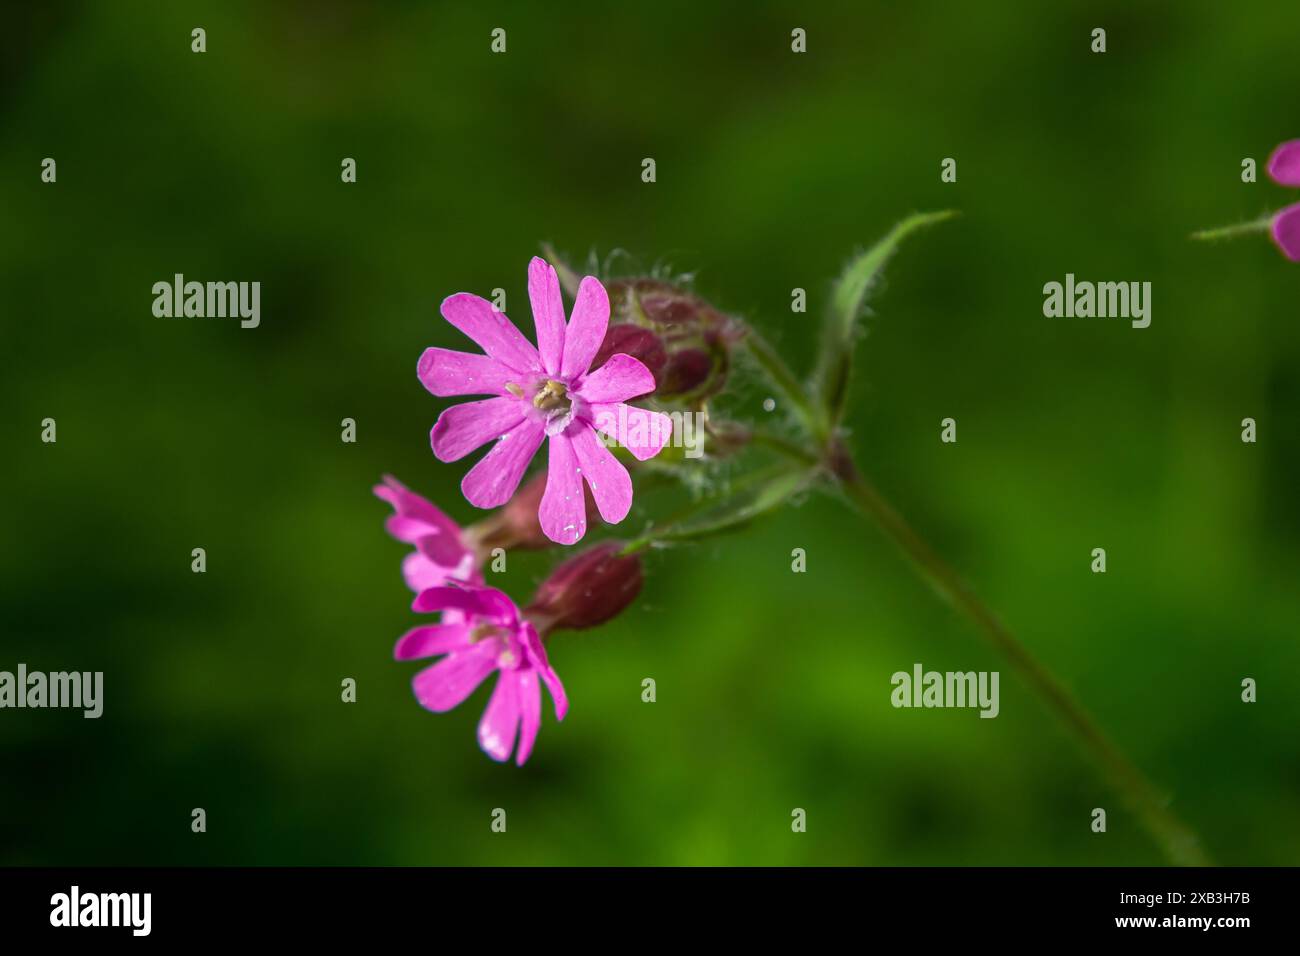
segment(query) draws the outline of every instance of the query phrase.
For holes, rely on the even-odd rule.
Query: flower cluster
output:
[[[496,511],[466,528],[389,476],[374,492],[394,509],[386,521],[389,534],[411,547],[401,566],[416,612],[439,616],[402,634],[393,652],[398,661],[439,659],[415,673],[412,686],[418,703],[437,713],[455,708],[492,676],[496,680],[476,732],[480,746],[494,761],[524,764],[531,756],[542,723],[544,685],[560,721],[568,711],[568,696],[548,656],[547,639],[558,630],[598,627],[627,609],[642,587],[641,550],[726,533],[797,499],[808,488],[823,487],[854,504],[914,559],[917,571],[979,626],[996,646],[1023,663],[1030,685],[1106,766],[1122,764],[1121,785],[1175,863],[1205,864],[1194,834],[1150,795],[1158,792],[1093,726],[1086,712],[1058,692],[1059,685],[969,588],[951,588],[957,576],[865,478],[849,450],[842,421],[854,347],[868,293],[904,238],[955,213],[943,211],[908,215],[875,245],[851,259],[832,289],[815,372],[803,378],[755,330],[723,315],[687,289],[651,277],[602,283],[534,258],[527,274],[537,339],[536,346],[487,301],[462,292],[442,302],[443,317],[482,348],[482,354],[429,348],[418,361],[419,380],[436,396],[489,396],[445,409],[429,436],[436,458],[452,462],[493,441],[492,448],[465,476],[461,488],[470,505]],[[618,524],[632,508],[632,475],[607,442],[619,444],[634,468],[664,449],[673,422],[660,411],[627,402],[676,404],[727,458],[749,450],[778,459],[769,467],[716,482],[718,502],[702,501],[627,542],[606,540],[558,563],[522,610],[503,590],[486,585],[483,567],[504,549],[570,546],[598,519]],[[710,402],[728,380],[733,345],[742,345],[753,367],[793,410],[784,430],[717,420]],[[1287,257],[1300,261],[1300,204],[1254,223],[1196,234],[1196,238],[1217,238],[1268,230]],[[1268,172],[1278,184],[1300,186],[1300,140],[1281,145],[1270,159]],[[549,445],[546,471],[523,483],[525,471],[544,441]],[[655,471],[682,474],[695,490],[704,483],[661,459]],[[561,279],[576,301],[567,323],[561,297]]]
[[[487,300],[464,292],[443,301],[442,316],[482,348],[482,354],[427,348],[416,367],[420,382],[436,396],[492,396],[448,407],[429,435],[434,455],[444,463],[459,460],[490,441],[496,443],[464,477],[461,489],[470,505],[496,511],[480,522],[463,528],[427,499],[388,475],[373,493],[393,507],[385,526],[391,536],[413,548],[402,561],[402,577],[414,594],[413,611],[438,615],[436,622],[413,627],[398,639],[393,656],[400,661],[439,659],[414,675],[413,688],[418,703],[435,713],[454,709],[494,674],[497,680],[478,726],[478,744],[493,760],[524,764],[531,755],[541,724],[543,686],[553,701],[556,720],[563,720],[569,706],[564,687],[549,661],[545,643],[555,630],[591,628],[612,619],[634,601],[642,584],[642,562],[619,541],[607,540],[558,564],[523,611],[504,591],[486,585],[483,570],[497,549],[535,549],[577,543],[597,518],[614,525],[629,515],[633,494],[631,474],[609,446],[615,442],[639,462],[655,456],[669,439],[673,422],[661,412],[627,403],[656,394],[656,377],[646,363],[618,347],[627,336],[610,328],[610,296],[595,277],[583,278],[566,324],[557,270],[538,257],[529,266],[528,285],[537,337],[536,347]],[[524,483],[524,472],[544,441],[548,444],[547,469]]]
[[[391,536],[415,548],[402,561],[402,576],[414,594],[413,611],[438,614],[437,622],[414,627],[398,638],[393,655],[399,661],[442,659],[415,674],[412,688],[419,703],[433,712],[445,712],[458,706],[494,673],[499,676],[478,727],[481,748],[496,761],[508,760],[512,752],[521,767],[531,754],[541,721],[541,689],[544,685],[554,702],[556,720],[563,720],[569,706],[562,683],[549,662],[543,641],[556,630],[591,628],[614,617],[632,603],[640,590],[642,571],[639,556],[622,554],[623,542],[607,540],[560,564],[542,584],[524,611],[505,592],[484,584],[483,568],[493,550],[504,547],[537,548],[543,539],[537,520],[538,481],[528,482],[503,510],[488,521],[462,529],[431,502],[389,476],[373,492],[394,508],[385,525]]]

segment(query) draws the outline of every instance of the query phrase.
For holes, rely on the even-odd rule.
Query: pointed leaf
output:
[[[827,318],[816,382],[820,402],[825,413],[828,432],[837,426],[843,413],[857,332],[866,301],[885,265],[904,239],[917,230],[954,217],[957,213],[951,210],[915,214],[901,221],[880,241],[850,262],[833,288],[830,308]]]

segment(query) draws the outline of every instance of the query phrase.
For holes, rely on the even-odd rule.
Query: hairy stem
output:
[[[772,346],[752,328],[747,330],[743,343],[769,380],[791,404],[804,427],[812,432],[817,425],[819,419],[808,398],[806,388]]]
[[[700,512],[649,530],[643,535],[627,543],[619,553],[624,556],[636,553],[650,547],[703,539],[736,530],[775,510],[805,489],[819,475],[816,469],[782,467],[754,477],[751,487],[743,488],[728,501],[718,505],[706,503]]]
[[[1192,233],[1190,237],[1195,240],[1211,241],[1235,238],[1243,235],[1259,233],[1267,231],[1272,222],[1273,216],[1269,215],[1253,221],[1228,226],[1197,231]]]
[[[820,458],[816,453],[806,448],[798,442],[775,433],[762,429],[755,429],[750,432],[750,441],[753,445],[767,449],[804,466],[814,468],[820,466]]]
[[[1017,640],[961,578],[859,472],[848,450],[838,441],[832,445],[827,466],[851,501],[877,522],[886,535],[908,556],[923,578],[977,626],[993,647],[1011,661],[1044,704],[1064,722],[1102,769],[1113,786],[1123,796],[1172,863],[1180,865],[1210,865],[1197,835],[1170,810],[1167,799],[1104,733],[1089,714],[1051,672],[1021,642]]]

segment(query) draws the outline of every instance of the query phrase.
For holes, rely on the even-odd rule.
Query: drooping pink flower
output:
[[[1275,243],[1286,257],[1292,261],[1300,262],[1300,202],[1282,209],[1274,215],[1271,225],[1271,234]]]
[[[402,564],[403,576],[409,588],[416,593],[452,582],[483,583],[475,552],[466,544],[460,527],[427,499],[411,491],[392,476],[385,475],[382,483],[373,489],[376,496],[392,505],[395,512],[386,519],[385,528],[391,536],[402,542],[415,545],[416,550],[407,555]]]
[[[418,702],[431,711],[444,712],[455,708],[495,671],[499,677],[477,729],[480,746],[493,760],[504,762],[514,749],[516,764],[522,766],[531,754],[541,723],[541,684],[545,684],[553,700],[557,720],[563,720],[569,705],[559,678],[549,664],[540,636],[532,623],[522,617],[517,607],[505,593],[493,588],[472,585],[461,587],[435,587],[422,591],[411,605],[416,612],[444,612],[439,624],[416,627],[401,637],[394,648],[395,660],[413,660],[445,655],[439,662],[416,673],[412,686]]]
[[[1275,243],[1287,258],[1293,261],[1300,261],[1300,202],[1287,207],[1274,214],[1270,226],[1271,235]],[[1300,187],[1300,140],[1293,140],[1283,143],[1276,148],[1268,161],[1267,172],[1273,180],[1283,186]]]
[[[594,371],[589,369],[606,335],[610,309],[605,288],[591,275],[581,281],[567,326],[556,270],[539,257],[530,262],[528,286],[538,341],[537,348],[489,301],[468,293],[453,294],[441,303],[442,316],[484,350],[482,355],[429,347],[418,363],[418,378],[436,396],[490,395],[494,397],[453,406],[442,413],[430,434],[434,454],[444,463],[458,460],[495,438],[495,445],[466,475],[461,486],[467,501],[479,508],[494,508],[507,502],[543,441],[549,439],[548,478],[538,513],[543,532],[556,543],[571,544],[582,538],[587,530],[582,480],[589,486],[602,519],[614,525],[625,518],[633,501],[630,475],[597,434],[598,430],[628,449],[639,461],[655,456],[668,440],[672,421],[664,414],[627,405],[626,400],[655,391],[655,378],[643,363],[626,354],[616,354]]]

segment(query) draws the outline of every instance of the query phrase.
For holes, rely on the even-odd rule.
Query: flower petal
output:
[[[1300,261],[1300,204],[1294,204],[1278,212],[1273,219],[1271,229],[1272,236],[1276,244],[1286,257],[1292,261]]]
[[[454,540],[439,532],[421,537],[414,542],[418,550],[435,563],[448,569],[449,574],[466,564],[467,557],[469,566],[473,564],[473,555],[464,545],[458,535]],[[456,577],[463,578],[463,573]]]
[[[571,380],[587,372],[606,334],[610,310],[607,292],[595,277],[587,276],[581,281],[565,336],[561,376]]]
[[[1295,187],[1300,186],[1300,140],[1293,140],[1283,143],[1276,148],[1270,157],[1267,167],[1268,173],[1273,180],[1282,185]]]
[[[496,310],[489,301],[469,293],[459,293],[446,298],[441,305],[441,313],[447,321],[479,345],[487,355],[515,371],[541,373],[541,362],[537,350],[513,324],[505,314]]]
[[[555,704],[556,719],[562,721],[567,714],[568,708],[567,696],[557,674],[550,665],[543,645],[534,625],[525,620],[520,637],[527,656],[533,667],[547,687]]]
[[[603,403],[620,402],[653,392],[656,386],[655,378],[645,364],[630,355],[620,353],[614,355],[603,365],[584,379],[575,391],[580,396],[589,402]]]
[[[560,544],[569,545],[582,538],[586,530],[586,507],[579,464],[568,433],[554,434],[549,438],[548,478],[538,514],[541,529],[549,539]]]
[[[528,277],[528,289],[536,330],[539,351],[544,369],[549,376],[560,375],[565,341],[565,315],[558,276],[555,269],[540,257],[534,257],[529,264]]]
[[[553,669],[549,669],[538,671],[539,676],[546,685],[554,703],[554,708],[557,721],[563,721],[569,709],[569,704],[566,693],[558,676]]]
[[[480,746],[491,758],[499,762],[507,761],[514,746],[520,722],[519,686],[514,670],[502,670],[493,693],[479,723],[477,733]]]
[[[658,454],[671,437],[672,420],[665,414],[620,403],[592,403],[590,409],[594,426],[629,450],[639,460],[646,460]]]
[[[517,608],[508,596],[498,589],[480,586],[466,585],[457,587],[447,586],[438,586],[421,591],[412,602],[412,610],[421,613],[452,610],[457,610],[488,619],[496,623],[513,625],[518,615]]]
[[[540,686],[536,672],[530,668],[521,668],[513,674],[518,683],[518,693],[521,726],[516,754],[516,766],[523,766],[530,756],[540,728],[541,698]],[[502,680],[508,679],[503,673]]]
[[[497,658],[501,642],[496,638],[486,638],[449,655],[436,664],[417,673],[412,683],[414,693],[421,705],[437,713],[451,710],[465,700],[497,667]]]
[[[582,474],[590,488],[601,517],[607,523],[616,524],[622,521],[630,510],[633,498],[632,482],[627,470],[603,443],[593,428],[584,423],[579,423],[578,427],[571,430],[570,438]]]
[[[505,504],[514,493],[526,469],[545,437],[544,424],[530,418],[525,418],[504,434],[494,447],[466,475],[461,484],[462,491],[469,502],[479,508],[493,508]]]
[[[429,535],[432,529],[430,525],[421,520],[397,514],[392,514],[386,519],[384,525],[389,535],[399,541],[412,544],[424,536]]]
[[[420,659],[453,652],[470,644],[470,627],[463,623],[419,626],[408,631],[396,642],[394,649],[394,659],[399,660]]]
[[[383,477],[384,484],[375,486],[373,490],[375,495],[392,505],[396,514],[414,519],[432,527],[444,530],[450,533],[458,533],[459,528],[449,517],[424,497],[411,491],[390,474]],[[398,538],[409,542],[415,539]],[[427,530],[422,534],[428,534]]]
[[[450,569],[446,566],[437,563],[417,550],[405,556],[402,563],[402,575],[409,589],[417,593],[432,588],[443,586],[451,579]]]
[[[497,360],[485,355],[430,347],[425,350],[417,364],[417,376],[426,389],[438,397],[470,395],[506,394],[506,384],[521,376]]]
[[[526,407],[521,400],[511,395],[454,405],[444,410],[430,433],[431,446],[436,457],[442,462],[453,462],[462,458],[492,439],[501,437],[525,419]]]
[[[461,541],[458,533],[450,535],[419,520],[399,515],[392,515],[385,521],[385,527],[389,534],[397,540],[416,545],[419,551],[436,564],[448,569],[457,567],[468,552]]]

